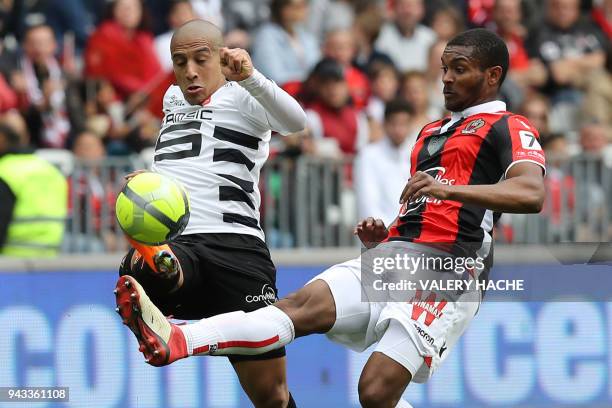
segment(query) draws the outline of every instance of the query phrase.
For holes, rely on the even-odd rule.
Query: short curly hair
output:
[[[448,42],[446,46],[458,46],[473,47],[472,57],[478,61],[482,70],[496,66],[501,66],[502,70],[499,87],[505,79],[509,66],[509,54],[508,49],[504,41],[495,33],[486,29],[478,28],[465,31],[457,35]]]

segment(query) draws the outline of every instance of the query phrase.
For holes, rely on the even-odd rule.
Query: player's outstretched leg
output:
[[[140,284],[131,275],[120,276],[114,291],[116,297],[117,311],[120,315],[125,325],[129,327],[136,337],[139,344],[139,349],[144,355],[147,362],[155,366],[162,366],[187,356],[185,337],[177,325],[171,324],[164,315],[153,303],[149,298]]]
[[[258,355],[284,346],[297,337],[310,334],[327,332],[334,324],[336,315],[334,300],[326,283],[321,280],[314,281],[298,291],[270,306],[247,313],[239,311],[218,315],[190,324],[178,326],[169,322],[162,313],[149,298],[140,284],[132,276],[124,275],[118,280],[115,291],[117,303],[117,311],[136,337],[147,362],[156,366],[161,366],[191,355]]]

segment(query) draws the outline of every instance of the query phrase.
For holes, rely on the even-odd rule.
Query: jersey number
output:
[[[180,144],[191,144],[191,148],[172,152],[155,154],[154,159],[155,162],[166,160],[176,160],[186,158],[199,156],[201,151],[202,141],[202,136],[200,132],[192,133],[182,136],[168,139],[162,142],[161,137],[165,134],[180,130],[199,130],[200,126],[200,122],[189,122],[189,123],[178,125],[173,125],[163,130],[159,137],[155,147],[156,152],[164,148]]]
[[[535,136],[532,132],[523,130],[519,130],[519,135],[521,140],[521,144],[524,149],[531,150],[541,150],[541,147]]]

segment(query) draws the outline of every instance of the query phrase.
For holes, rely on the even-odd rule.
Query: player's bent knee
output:
[[[265,387],[256,391],[251,397],[253,403],[256,408],[286,408],[289,401],[289,394],[286,382]]]
[[[322,281],[316,281],[295,292],[275,304],[291,318],[294,324],[296,337],[314,333],[323,333],[329,331],[334,324],[336,315],[335,304],[326,283]]]
[[[360,403],[363,408],[383,408],[387,407],[392,408],[393,406],[391,401],[389,397],[386,393],[384,389],[372,386],[359,387],[359,399]]]
[[[398,390],[394,389],[392,382],[385,380],[384,376],[369,375],[371,376],[362,376],[359,381],[358,388],[359,400],[363,408],[382,408],[387,407],[391,408],[395,407],[401,396],[403,390]]]

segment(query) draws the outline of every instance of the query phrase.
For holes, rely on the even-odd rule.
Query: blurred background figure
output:
[[[602,32],[606,35],[608,39],[612,39],[612,0],[594,0],[593,8],[591,14],[593,21],[598,25]]]
[[[592,73],[586,80],[587,82],[585,93],[585,98],[581,114],[583,122],[597,122],[606,125],[608,129],[612,128],[612,44],[607,47],[605,67]],[[612,138],[608,135],[607,143],[612,143]]]
[[[369,81],[366,75],[351,64],[355,56],[355,43],[351,31],[347,30],[335,30],[327,33],[325,39],[323,46],[323,56],[337,61],[343,68],[345,75],[345,79],[347,83],[354,107],[358,109],[363,109],[366,105],[369,97],[370,89]]]
[[[115,235],[109,228],[109,224],[114,226],[114,221],[109,223],[109,220],[114,220],[114,209],[115,193],[111,180],[111,174],[103,174],[102,167],[106,154],[104,146],[99,136],[93,133],[86,131],[76,136],[73,146],[73,154],[79,169],[76,173],[76,177],[69,177],[69,193],[68,210],[70,215],[69,232],[66,237],[63,248],[70,252],[100,252],[117,250]]]
[[[390,56],[395,64],[401,72],[412,70],[427,70],[427,54],[430,47],[436,40],[436,34],[432,29],[422,24],[425,11],[423,0],[395,0],[393,10],[393,20],[388,22],[384,25],[376,42],[376,47]]]
[[[404,74],[401,80],[399,93],[400,97],[409,103],[413,110],[410,122],[410,132],[415,137],[426,124],[432,122],[438,116],[438,112],[430,106],[426,75],[425,73],[418,71],[409,71]]]
[[[510,57],[510,68],[508,74],[508,79],[510,79],[520,86],[524,92],[531,88],[539,87],[545,84],[547,77],[546,70],[543,63],[538,59],[529,56],[524,42],[527,34],[527,29],[523,24],[521,0],[497,0],[495,3],[492,16],[493,20],[489,26],[503,38],[507,45]]]
[[[254,66],[266,76],[282,86],[290,83],[300,82],[305,79],[309,71],[319,59],[320,53],[316,37],[311,33],[303,28],[303,24],[308,14],[308,0],[272,0],[270,5],[271,21],[262,25],[255,35],[252,47],[252,54]]]
[[[439,40],[448,41],[459,33],[465,30],[465,25],[463,16],[459,10],[450,4],[445,4],[440,7],[437,7],[432,16],[430,25]]]
[[[411,120],[412,108],[405,100],[395,99],[386,105],[384,124],[384,137],[380,140],[362,147],[356,159],[354,172],[359,220],[368,217],[381,218],[387,226],[394,220],[400,207],[398,203],[402,191],[410,175],[410,163],[408,159],[416,138],[409,136],[411,132]]]
[[[166,19],[171,30],[159,35],[155,39],[155,48],[159,62],[165,71],[172,71],[173,67],[170,49],[170,42],[175,29],[196,17],[193,7],[190,0],[171,0],[170,10]]]
[[[565,137],[562,133],[555,133],[542,138],[542,147],[545,152],[547,160],[547,174],[545,179],[546,197],[544,207],[542,214],[547,217],[549,230],[553,237],[554,242],[559,242],[564,239],[567,240],[574,236],[575,231],[570,221],[573,219],[576,202],[575,197],[575,193],[576,181],[568,169],[568,162],[570,155],[567,141]]]
[[[594,71],[603,68],[605,60],[604,50],[607,41],[592,20],[580,18],[580,0],[546,0],[546,21],[533,32],[529,41],[528,51],[531,58],[538,58],[545,64],[549,73],[548,81],[542,90],[551,98],[553,105],[562,102],[572,104],[577,104],[581,102],[581,94],[580,90],[584,85],[585,79]]]
[[[157,84],[165,76],[155,52],[152,33],[147,29],[147,14],[143,6],[142,0],[114,0],[109,3],[105,20],[98,27],[89,40],[85,54],[85,75],[90,78],[103,78],[109,80],[122,100],[129,100],[131,105],[138,105],[142,103],[145,97]]]
[[[439,112],[438,117],[442,116],[445,111],[445,105],[443,93],[442,70],[441,57],[446,46],[446,41],[442,40],[437,40],[430,48],[428,52],[428,66],[426,72],[427,85],[431,109]]]
[[[0,203],[0,255],[18,257],[49,257],[58,255],[62,242],[66,220],[67,198],[67,184],[63,175],[53,166],[25,149],[22,143],[24,137],[19,135],[16,130],[5,124],[0,122]]]
[[[67,82],[59,60],[55,56],[57,49],[54,33],[49,25],[47,25],[42,15],[30,15],[27,21],[28,25],[26,29],[22,46],[23,52],[18,65],[12,74],[11,83],[18,96],[19,107],[25,118],[35,146],[58,148],[63,148],[67,146],[71,128],[67,103]]]
[[[313,98],[306,105],[307,123],[315,142],[320,148],[324,146],[331,152],[340,152],[347,155],[355,155],[359,148],[369,142],[369,127],[366,116],[350,104],[350,93],[342,65],[333,59],[323,59],[315,67],[311,75],[314,88]]]
[[[350,29],[353,23],[355,17],[357,1],[351,0],[309,0],[310,10],[307,22],[307,29],[317,37],[318,41],[322,41],[327,33],[331,31]]]
[[[550,126],[550,109],[551,109],[549,101],[544,95],[533,93],[522,105],[519,110],[520,114],[526,117],[534,127],[538,130],[541,140],[547,140],[551,133]]]
[[[376,40],[385,21],[383,10],[378,2],[374,2],[366,1],[362,7],[358,7],[353,26],[353,35],[356,46],[356,51],[353,63],[358,68],[365,73],[369,72],[372,64],[379,62],[386,64],[394,65],[393,62],[389,56],[376,48],[375,45]]]
[[[375,121],[381,126],[384,119],[385,106],[398,95],[399,83],[398,74],[393,64],[380,61],[371,64],[368,74],[371,85],[371,92],[366,111],[369,118]]]

